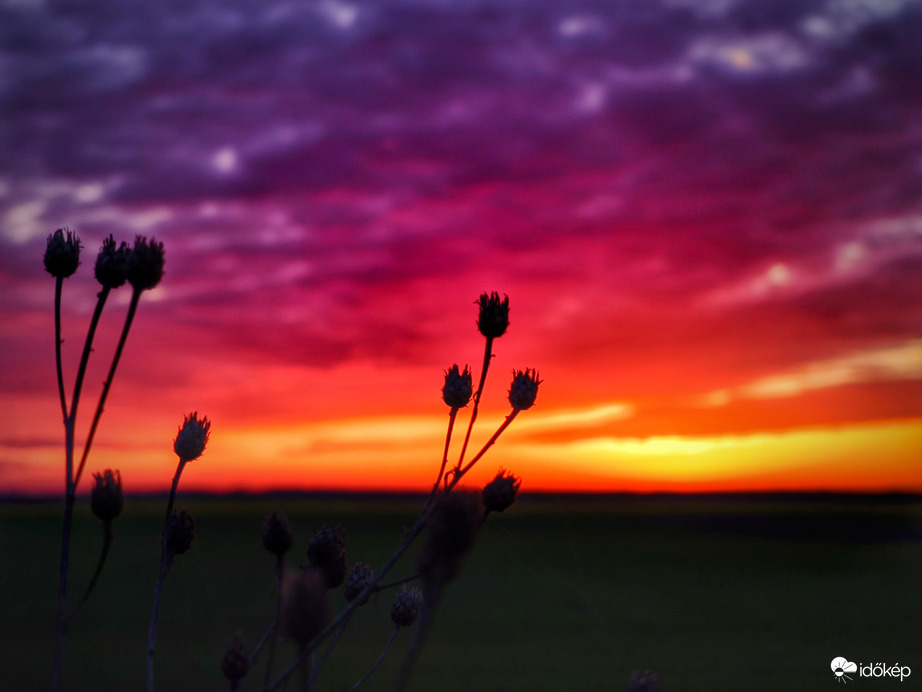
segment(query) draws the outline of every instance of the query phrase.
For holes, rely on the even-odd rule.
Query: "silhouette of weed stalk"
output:
[[[232,637],[220,666],[232,690],[240,690],[243,680],[266,648],[263,676],[255,689],[271,692],[285,686],[296,671],[300,671],[301,688],[309,691],[354,614],[374,593],[398,588],[390,612],[392,628],[380,655],[359,677],[350,690],[356,690],[374,673],[390,650],[401,629],[416,627],[394,689],[405,690],[446,586],[459,576],[463,561],[491,512],[501,512],[513,505],[521,480],[503,469],[479,492],[458,488],[460,482],[523,410],[533,407],[541,381],[535,369],[514,370],[508,393],[509,413],[476,454],[465,460],[493,355],[493,344],[509,327],[509,299],[495,292],[479,296],[477,326],[485,341],[483,363],[476,391],[470,367],[454,365],[445,371],[442,399],[449,409],[445,443],[436,477],[419,514],[388,559],[376,571],[359,561],[347,569],[344,528],[332,523],[324,524],[309,541],[306,561],[296,569],[286,568],[285,559],[293,544],[293,531],[286,517],[274,511],[263,521],[262,544],[275,558],[276,595],[273,620],[252,653],[247,653],[241,632]],[[55,280],[55,352],[58,388],[65,431],[65,501],[52,690],[60,691],[64,644],[69,626],[98,581],[112,541],[112,522],[122,511],[124,500],[120,471],[107,470],[94,475],[96,482],[91,494],[91,510],[103,523],[104,541],[98,565],[79,604],[69,618],[66,614],[71,530],[76,493],[111,385],[142,293],[157,286],[163,274],[164,245],[138,235],[132,247],[106,237],[96,259],[95,274],[101,288],[87,334],[69,406],[65,394],[61,348],[61,302],[64,280],[75,273],[80,263],[81,240],[69,229],[60,229],[49,235],[43,264]],[[161,555],[148,634],[146,687],[154,692],[153,664],[159,612],[165,578],[175,558],[190,549],[195,532],[194,516],[173,508],[183,467],[203,454],[211,432],[209,419],[193,413],[185,417],[172,446],[179,460],[172,483],[161,538]],[[75,466],[75,432],[78,404],[95,333],[110,292],[128,282],[133,288],[126,318],[79,461]],[[425,532],[414,573],[390,583],[384,580],[410,546]],[[459,412],[473,403],[457,461],[449,463],[453,432]],[[278,642],[286,639],[295,643],[297,652],[282,670],[272,672]],[[342,587],[345,605],[333,616],[329,592]]]

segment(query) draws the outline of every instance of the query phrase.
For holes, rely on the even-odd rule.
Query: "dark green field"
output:
[[[910,666],[914,672],[907,681],[855,679],[856,690],[922,688],[922,507],[917,499],[825,498],[525,498],[504,515],[494,516],[484,528],[460,579],[450,586],[410,688],[417,691],[624,691],[631,669],[655,669],[665,691],[760,690],[829,690],[836,682],[828,664],[833,657]],[[219,664],[227,641],[240,628],[251,648],[272,618],[273,559],[260,545],[262,517],[273,508],[287,513],[297,533],[289,564],[301,562],[309,537],[324,521],[335,520],[346,528],[349,559],[380,565],[412,523],[420,502],[403,500],[179,499],[176,507],[190,509],[198,518],[193,550],[179,558],[167,578],[158,639],[156,675],[159,690],[224,690]],[[144,688],[146,635],[156,575],[163,500],[130,500],[115,526],[116,540],[96,592],[72,628],[65,656],[65,690],[120,691]],[[0,619],[1,690],[46,690],[49,684],[60,537],[59,504],[0,504]],[[373,598],[356,616],[318,680],[315,690],[346,691],[376,658],[390,631],[390,591]],[[93,570],[102,530],[83,502],[75,525],[71,593],[80,594]],[[411,633],[404,631],[382,668],[362,689],[389,690]],[[391,574],[396,578],[411,573],[415,551]],[[244,689],[259,690],[261,667],[248,678]],[[279,653],[290,660],[293,648],[283,642]]]

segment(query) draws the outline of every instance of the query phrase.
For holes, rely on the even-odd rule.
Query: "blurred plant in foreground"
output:
[[[285,571],[284,558],[292,543],[290,523],[281,515],[273,512],[264,520],[263,544],[276,558],[276,618],[244,665],[239,665],[243,645],[239,636],[230,641],[222,667],[232,690],[241,689],[241,678],[256,665],[259,654],[268,642],[264,675],[258,689],[268,692],[280,689],[300,669],[302,690],[310,689],[349,623],[355,610],[368,602],[370,595],[399,586],[390,612],[392,628],[381,653],[349,691],[356,690],[372,675],[390,650],[401,629],[416,627],[396,683],[396,690],[405,689],[435,615],[443,590],[460,574],[465,557],[473,547],[478,532],[491,512],[501,512],[513,505],[521,480],[503,469],[480,493],[458,488],[460,482],[522,411],[534,405],[541,381],[535,369],[513,371],[508,397],[510,412],[473,457],[465,458],[493,355],[493,342],[505,334],[509,325],[509,299],[495,292],[479,296],[478,328],[485,340],[482,372],[475,390],[471,368],[453,365],[445,371],[442,399],[449,409],[445,443],[435,480],[416,520],[390,556],[377,571],[359,561],[347,570],[344,530],[336,524],[324,524],[308,542],[307,562],[296,570]],[[411,544],[425,532],[414,573],[390,583],[384,581]],[[474,401],[457,461],[449,463],[453,431],[459,411]],[[272,669],[277,639],[291,639],[298,646],[294,659],[273,678]],[[342,586],[345,604],[334,617],[330,615],[329,592]]]
[[[55,692],[60,689],[65,637],[76,612],[68,619],[66,615],[68,574],[73,514],[77,491],[111,386],[142,292],[153,288],[158,284],[163,273],[164,256],[162,244],[138,235],[132,248],[125,241],[117,245],[111,235],[104,240],[95,263],[94,274],[101,287],[87,333],[69,405],[65,391],[62,356],[61,306],[64,280],[74,275],[80,264],[81,241],[75,232],[62,228],[49,235],[43,260],[46,271],[55,278],[54,308],[55,356],[58,390],[65,432],[65,503],[63,524],[54,656],[51,689]],[[83,383],[97,327],[110,292],[124,285],[128,281],[133,290],[125,320],[83,449],[79,463],[75,466],[76,421]],[[97,476],[91,502],[93,513],[104,522],[104,543],[98,566],[77,609],[85,602],[96,583],[103,567],[112,538],[112,522],[121,511],[123,500],[120,473],[108,470]]]

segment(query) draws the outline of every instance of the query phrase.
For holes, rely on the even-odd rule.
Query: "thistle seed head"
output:
[[[445,379],[442,394],[444,402],[451,408],[458,409],[467,406],[472,396],[473,390],[472,376],[468,366],[465,366],[463,372],[459,372],[459,367],[456,363],[450,369],[445,371]]]
[[[482,335],[489,338],[498,338],[505,333],[509,325],[509,299],[507,295],[501,300],[498,293],[494,291],[490,294],[483,293],[476,302],[479,306],[478,328]]]
[[[110,522],[120,514],[124,505],[124,499],[119,470],[113,471],[108,469],[100,474],[93,474],[96,483],[91,493],[91,509],[94,515],[104,522]]]
[[[166,547],[175,555],[180,555],[186,552],[190,548],[195,532],[195,523],[194,516],[183,510],[179,514],[172,512],[166,528]]]
[[[57,230],[48,236],[44,260],[44,265],[47,272],[58,278],[66,278],[72,276],[76,271],[79,265],[80,250],[82,246],[81,242],[76,234],[65,227]]]
[[[423,599],[422,591],[417,587],[408,587],[404,585],[397,594],[391,608],[391,618],[395,625],[399,627],[406,627],[412,625],[417,618]]]
[[[104,240],[96,260],[95,269],[95,275],[98,282],[104,287],[112,289],[118,288],[126,282],[127,276],[128,258],[131,251],[127,243],[123,242],[117,247],[111,234]]]
[[[263,546],[270,552],[279,557],[281,557],[290,550],[293,542],[293,531],[289,522],[285,516],[277,512],[272,512],[266,518],[264,522],[262,536]]]
[[[367,565],[360,563],[356,563],[351,569],[346,577],[344,587],[344,595],[347,601],[351,602],[356,599],[367,586],[373,583],[374,579],[374,573],[372,568]],[[368,599],[367,595],[359,604],[364,604]]]
[[[164,259],[164,250],[163,243],[152,239],[148,241],[146,237],[140,235],[136,237],[134,245],[128,257],[127,268],[127,279],[137,291],[153,289],[160,281],[163,275]]]
[[[482,499],[484,507],[487,511],[502,512],[510,507],[514,502],[522,480],[500,468],[494,479],[483,488]]]
[[[210,435],[211,424],[207,417],[198,418],[196,411],[184,417],[183,423],[174,441],[174,451],[183,463],[194,460],[201,456],[204,451]]]
[[[231,683],[232,689],[236,689],[237,685],[246,675],[249,669],[249,657],[243,642],[242,632],[238,631],[229,643],[226,649],[222,662],[222,671],[224,675]]]
[[[543,382],[538,377],[537,371],[533,369],[527,369],[523,371],[513,371],[513,380],[508,394],[508,398],[511,405],[515,410],[525,410],[529,408],[534,404],[537,394],[539,385]]]
[[[346,555],[344,530],[337,523],[325,523],[311,539],[308,545],[307,553],[309,565],[321,571],[326,581],[326,588],[336,588],[344,583],[346,571]]]
[[[323,629],[329,618],[329,607],[323,575],[319,571],[310,569],[306,571],[289,571],[283,577],[281,593],[282,597],[281,630],[289,637],[302,644],[310,641]]]

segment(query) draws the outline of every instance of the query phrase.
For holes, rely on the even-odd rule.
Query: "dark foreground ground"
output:
[[[622,691],[633,669],[655,669],[664,691],[837,690],[829,662],[840,655],[853,662],[908,665],[913,672],[907,680],[853,678],[854,689],[922,690],[922,507],[918,498],[774,497],[542,497],[525,497],[509,511],[487,522],[459,580],[450,585],[411,685],[412,691]],[[261,547],[260,532],[265,513],[278,509],[290,517],[297,536],[288,564],[300,564],[311,535],[327,520],[345,526],[349,559],[380,566],[412,523],[422,503],[415,498],[180,498],[177,505],[197,515],[196,537],[190,552],[179,558],[167,578],[158,639],[156,676],[159,690],[224,690],[219,664],[227,641],[239,629],[252,648],[272,618],[273,558]],[[164,499],[130,499],[115,526],[116,541],[96,591],[71,630],[65,658],[65,690],[119,691],[144,689],[146,638],[156,574]],[[60,503],[0,503],[0,690],[23,691],[48,689],[60,542]],[[374,597],[354,618],[313,689],[346,691],[376,658],[390,633],[391,591]],[[95,565],[102,530],[83,502],[75,526],[72,594],[82,593]],[[411,635],[406,631],[364,690],[389,690]],[[392,573],[395,579],[412,573],[415,550]],[[244,689],[257,690],[264,674],[261,666],[248,677]],[[281,643],[280,659],[291,660],[293,646]],[[337,609],[344,601],[337,591],[331,597]]]

